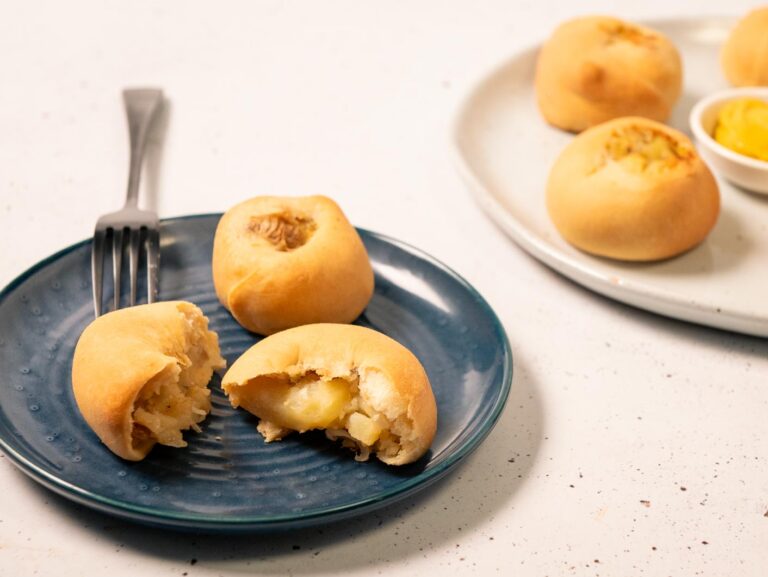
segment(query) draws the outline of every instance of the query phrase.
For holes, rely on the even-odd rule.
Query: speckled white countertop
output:
[[[0,284],[4,285],[41,258],[91,234],[96,217],[122,203],[128,148],[118,90],[127,85],[162,85],[171,103],[161,168],[151,167],[147,178],[161,216],[220,211],[249,195],[322,193],[336,198],[355,224],[395,236],[426,250],[465,276],[491,302],[507,329],[516,362],[511,397],[497,427],[478,450],[448,478],[414,498],[364,518],[323,528],[275,536],[210,537],[165,532],[125,523],[71,504],[36,485],[0,457],[0,575],[131,575],[439,575],[765,576],[768,572],[768,342],[669,320],[601,298],[556,275],[517,248],[481,214],[457,176],[448,153],[448,125],[459,98],[477,77],[515,51],[545,37],[557,21],[578,13],[616,13],[613,2],[361,2],[74,1],[5,3],[0,10],[0,247]],[[625,2],[619,15],[632,19],[745,12],[752,1]]]

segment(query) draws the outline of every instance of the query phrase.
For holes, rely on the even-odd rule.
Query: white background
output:
[[[354,224],[392,235],[424,249],[465,276],[494,306],[508,332],[516,362],[512,394],[498,425],[480,449],[444,481],[419,496],[360,520],[278,536],[210,537],[169,533],[132,525],[75,506],[39,487],[0,458],[0,575],[380,575],[727,575],[766,576],[768,567],[768,342],[660,318],[601,298],[556,275],[518,249],[480,213],[450,163],[448,129],[457,101],[479,76],[517,50],[542,40],[558,22],[574,14],[607,13],[634,19],[746,12],[752,2],[680,1],[607,2],[457,1],[244,2],[136,1],[2,2],[0,11],[0,286],[54,251],[90,235],[97,216],[121,205],[127,170],[127,139],[119,92],[126,85],[161,85],[171,102],[161,159],[147,167],[148,191],[161,216],[220,211],[247,197],[260,194],[325,194],[337,199]]]

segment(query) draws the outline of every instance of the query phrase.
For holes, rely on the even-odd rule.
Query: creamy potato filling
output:
[[[248,227],[249,231],[266,241],[279,251],[289,251],[304,245],[312,235],[317,227],[313,219],[305,216],[292,214],[287,211],[273,213],[251,217]]]
[[[408,448],[414,442],[411,421],[407,416],[407,406],[399,399],[390,382],[378,371],[357,371],[341,376],[323,376],[311,370],[291,375],[284,373],[258,376],[229,394],[234,406],[241,406],[260,417],[258,429],[267,442],[280,439],[292,431],[304,432],[315,429],[323,429],[330,440],[341,439],[342,445],[355,451],[357,460],[367,460],[371,452],[385,462],[396,457],[401,450]]]
[[[178,356],[176,364],[168,366],[145,385],[134,403],[132,437],[135,448],[150,443],[157,443],[174,447],[184,447],[188,444],[183,440],[182,431],[190,429],[200,432],[198,424],[203,421],[211,409],[210,392],[207,386],[213,372],[217,354],[211,355],[206,341],[207,331],[203,317],[187,316],[188,325],[186,339],[188,346],[184,353]]]
[[[610,162],[618,163],[626,170],[633,173],[650,172],[660,172],[673,168],[682,162],[686,162],[693,158],[693,150],[685,143],[664,132],[648,127],[631,126],[616,130],[612,133],[606,143],[598,168],[604,166]]]

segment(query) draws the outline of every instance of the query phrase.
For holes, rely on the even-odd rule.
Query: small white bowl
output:
[[[768,101],[768,88],[754,87],[746,87],[721,91],[704,98],[697,103],[691,111],[689,120],[692,131],[699,146],[699,152],[706,162],[726,179],[741,187],[756,192],[768,194],[768,162],[743,155],[723,146],[714,139],[713,135],[719,112],[722,106],[733,99],[750,97]]]

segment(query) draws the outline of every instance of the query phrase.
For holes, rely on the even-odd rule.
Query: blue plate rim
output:
[[[491,321],[504,352],[503,369],[499,392],[495,399],[489,415],[476,433],[464,441],[442,463],[406,479],[387,492],[367,497],[348,503],[304,512],[264,516],[226,517],[203,514],[162,511],[111,498],[83,489],[56,476],[33,463],[14,449],[0,433],[0,448],[22,472],[50,490],[71,500],[103,512],[164,527],[222,530],[254,530],[279,527],[289,524],[309,525],[318,520],[331,521],[364,513],[380,506],[388,505],[407,497],[439,480],[476,449],[496,425],[509,397],[513,373],[513,357],[507,334],[498,316],[482,295],[465,279],[451,268],[419,248],[384,234],[357,227],[362,235],[381,240],[430,263],[458,282],[483,308]],[[38,262],[17,276],[0,291],[0,305],[15,290],[37,272],[53,262],[91,242],[88,238],[61,249]],[[160,219],[162,223],[218,217],[224,213],[213,212],[184,215]]]

